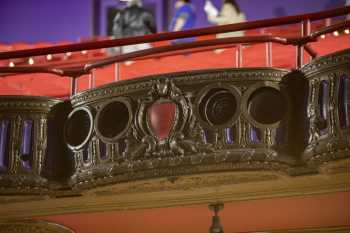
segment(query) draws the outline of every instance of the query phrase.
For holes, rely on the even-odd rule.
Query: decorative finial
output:
[[[220,217],[218,216],[218,212],[224,208],[224,204],[221,202],[217,202],[219,203],[215,203],[209,204],[209,209],[214,212],[214,216],[212,218],[212,224],[209,230],[209,233],[224,233],[223,229],[220,223]]]

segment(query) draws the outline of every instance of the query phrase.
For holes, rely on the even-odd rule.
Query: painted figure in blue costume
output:
[[[190,0],[177,0],[175,4],[175,13],[170,26],[170,31],[180,31],[192,29],[194,27],[196,19],[196,15],[194,6],[191,4]],[[190,42],[194,40],[194,38],[180,38],[182,39],[177,39],[171,42],[174,44],[179,43]]]

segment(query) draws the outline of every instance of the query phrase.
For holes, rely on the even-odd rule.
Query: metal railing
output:
[[[277,43],[285,45],[292,45],[296,47],[296,68],[300,68],[303,64],[304,50],[313,58],[317,57],[317,52],[313,50],[309,44],[311,42],[316,42],[321,35],[335,31],[345,29],[350,27],[350,20],[343,21],[335,24],[326,26],[313,32],[311,30],[311,22],[318,20],[325,20],[329,22],[328,18],[349,14],[350,12],[350,6],[320,12],[307,14],[255,21],[219,26],[176,32],[170,32],[127,38],[80,43],[39,48],[4,52],[0,52],[0,60],[37,56],[44,55],[105,48],[142,43],[147,43],[181,38],[194,37],[213,34],[286,25],[291,24],[300,23],[300,27],[301,35],[293,37],[284,37],[269,35],[237,37],[204,40],[181,44],[161,46],[143,50],[100,59],[89,60],[69,66],[61,67],[59,65],[49,66],[42,66],[34,65],[30,66],[0,67],[0,74],[37,73],[50,73],[62,76],[68,76],[72,79],[71,86],[71,95],[76,94],[77,88],[77,81],[79,77],[86,74],[90,75],[89,83],[90,88],[94,87],[95,79],[93,72],[94,69],[121,62],[133,59],[146,59],[179,54],[183,53],[183,51],[191,49],[195,52],[210,50],[214,47],[218,48],[225,47],[236,47],[236,66],[240,68],[242,61],[242,44],[250,43],[248,44],[266,43],[267,65],[272,67],[272,60],[271,43]],[[120,68],[116,66],[116,74]]]

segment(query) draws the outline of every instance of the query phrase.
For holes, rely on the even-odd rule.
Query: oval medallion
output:
[[[176,115],[176,111],[177,105],[170,101],[168,102],[157,102],[153,104],[148,108],[147,115],[149,127],[155,137],[161,140],[168,138],[175,124]]]

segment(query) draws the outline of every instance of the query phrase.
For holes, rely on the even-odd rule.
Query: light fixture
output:
[[[72,56],[72,52],[66,52],[66,56],[68,57]]]
[[[34,63],[34,59],[32,57],[28,59],[28,63],[29,65],[33,65]]]
[[[15,63],[11,61],[10,63],[9,61],[9,67],[15,67]]]
[[[321,39],[325,39],[326,37],[323,33],[320,37]]]
[[[48,61],[52,60],[53,56],[50,54],[49,53],[46,57],[46,58]]]
[[[349,29],[345,29],[344,32],[346,34],[350,34],[350,30]]]
[[[83,50],[82,49],[81,54],[86,55],[87,54],[87,50]]]
[[[212,224],[209,230],[209,233],[224,233],[224,231],[220,223],[220,217],[218,216],[218,212],[224,208],[224,204],[220,202],[221,203],[217,203],[209,204],[209,209],[213,211],[214,212],[214,216],[212,218]]]
[[[335,36],[339,36],[339,32],[338,31],[334,31],[333,34]]]

